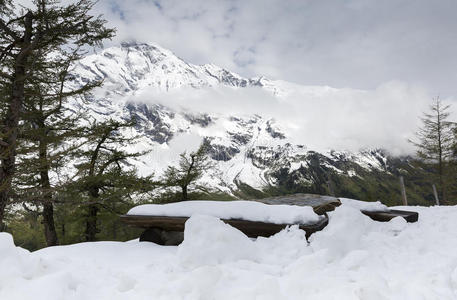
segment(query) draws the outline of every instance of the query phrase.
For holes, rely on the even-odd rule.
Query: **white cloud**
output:
[[[159,94],[152,90],[146,91],[132,99],[137,101],[163,104],[176,110],[199,113],[203,112],[222,115],[249,115],[258,114],[269,118],[273,118],[277,121],[294,144],[303,144],[313,150],[325,150],[329,148],[354,151],[364,148],[380,147],[389,150],[395,154],[401,154],[410,153],[414,150],[408,139],[414,138],[414,134],[420,125],[420,117],[431,102],[431,96],[422,88],[399,82],[391,82],[384,84],[373,90],[337,89],[326,87],[300,87],[282,82],[283,87],[296,90],[285,97],[276,97],[264,90],[257,88],[236,89],[228,88],[193,90],[191,93],[185,90]]]
[[[95,13],[103,13],[111,26],[117,27],[118,33],[112,44],[128,39],[157,43],[170,49],[189,62],[200,64],[211,62],[246,76],[260,75],[311,85],[327,85],[342,88],[333,93],[331,89],[320,95],[313,95],[296,93],[281,101],[259,90],[229,91],[203,91],[185,97],[181,95],[157,96],[155,101],[198,111],[258,114],[274,117],[290,131],[296,142],[311,145],[316,148],[331,147],[352,149],[365,146],[383,146],[398,152],[411,151],[411,146],[407,142],[419,125],[419,117],[434,96],[441,95],[451,103],[457,100],[457,60],[454,55],[457,51],[457,2],[453,0],[385,0],[312,1],[302,0],[216,0],[212,1],[200,0],[185,1],[177,0],[154,1],[150,0],[106,0],[97,2]]]
[[[147,0],[109,0],[98,2],[97,12],[104,13],[111,25],[118,27],[118,36],[113,43],[132,38],[142,41],[154,42],[172,50],[192,63],[215,63],[246,76],[260,75],[302,83],[368,89],[373,89],[385,82],[397,80],[424,86],[435,94],[457,96],[457,61],[454,56],[457,51],[457,19],[455,15],[457,2],[452,0],[429,1],[425,0],[389,0],[385,1],[365,0],[333,1],[277,0],[228,1],[222,0],[209,1],[199,0],[188,1],[176,0],[157,1]]]
[[[435,94],[457,97],[457,60],[454,55],[457,51],[457,0],[387,0],[383,1],[371,0],[323,1],[299,0],[191,0],[104,0],[97,3],[94,14],[104,14],[110,25],[118,28],[118,35],[111,43],[115,44],[128,39],[157,43],[175,52],[186,60],[198,64],[211,62],[246,76],[262,75],[275,79],[281,79],[304,84],[373,89],[385,82],[398,80],[425,87]],[[31,0],[18,0],[14,3],[30,6]],[[74,0],[62,0],[65,5]]]

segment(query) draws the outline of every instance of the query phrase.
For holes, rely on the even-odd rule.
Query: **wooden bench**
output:
[[[411,223],[413,222],[417,222],[418,220],[419,214],[416,212],[399,210],[377,211],[371,211],[361,210],[362,213],[368,216],[372,219],[376,221],[384,222],[388,222],[389,221],[395,217],[403,217],[406,221]]]
[[[285,196],[254,200],[262,203],[272,205],[285,204],[303,206],[311,206],[316,214],[322,215],[318,222],[303,224],[278,224],[238,219],[220,219],[224,222],[238,229],[250,237],[256,237],[261,236],[268,237],[279,232],[288,226],[293,225],[298,225],[300,229],[304,230],[307,238],[313,233],[322,230],[329,223],[327,212],[332,211],[342,203],[335,197],[308,194],[296,194]],[[121,215],[121,221],[128,225],[146,229],[140,236],[140,241],[148,241],[163,245],[176,245],[182,242],[185,223],[189,217],[175,216],[158,216],[136,215]],[[376,221],[386,222],[397,216],[403,217],[408,222],[417,222],[419,213],[399,210],[377,211],[373,211],[361,210],[361,212]]]
[[[261,199],[255,200],[267,204],[283,204],[303,206],[302,205],[312,206],[315,213],[320,215],[329,211],[332,211],[342,203],[337,198],[329,196],[325,196],[310,194],[294,194],[291,195]],[[398,210],[393,210],[383,211],[385,210],[375,211],[361,210],[361,212],[376,221],[387,222],[396,217],[403,217],[408,222],[417,222],[419,214],[417,212]]]
[[[181,234],[184,230],[185,224],[189,217],[157,216],[127,215],[123,215],[120,220],[129,225],[137,227],[144,228],[145,230],[140,237],[140,241],[149,241],[164,245],[168,245],[179,244],[182,240]],[[220,219],[225,223],[231,225],[250,237],[256,237],[260,236],[269,237],[279,232],[288,226],[296,224],[277,224],[237,219]],[[325,214],[318,222],[306,224],[297,224],[299,228],[305,231],[307,239],[314,232],[322,230],[328,223],[328,218]]]

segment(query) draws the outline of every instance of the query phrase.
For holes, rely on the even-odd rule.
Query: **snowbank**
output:
[[[311,207],[296,206],[290,205],[268,205],[263,203],[252,201],[187,201],[167,204],[151,204],[141,205],[133,208],[126,214],[131,215],[170,216],[181,217],[189,217],[195,215],[207,215],[223,219],[239,219],[280,224],[293,224],[314,222],[318,221],[320,217],[315,213]]]
[[[212,216],[196,215],[187,220],[184,233],[185,237],[184,241],[178,248],[178,259],[183,266],[217,265],[218,264],[242,260],[255,260],[257,256],[256,249],[253,242],[240,231]]]
[[[457,300],[457,211],[457,207],[407,207],[420,212],[418,223],[406,223],[402,218],[396,218],[385,224],[373,221],[353,207],[344,203],[333,212],[329,213],[330,223],[325,229],[312,235],[308,244],[302,231],[293,226],[269,238],[249,239],[237,230],[210,216],[193,215],[186,224],[185,241],[179,246],[160,246],[150,243],[126,242],[102,242],[53,247],[30,253],[14,246],[9,235],[0,233],[0,299],[14,300],[33,299],[39,300],[94,299],[100,300],[133,299],[231,299],[322,299],[407,300],[428,299]]]

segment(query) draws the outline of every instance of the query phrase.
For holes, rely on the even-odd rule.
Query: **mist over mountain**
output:
[[[152,151],[135,163],[143,175],[153,173],[159,176],[167,166],[176,163],[180,153],[195,150],[204,139],[210,141],[210,156],[217,166],[201,179],[205,186],[215,191],[246,197],[267,193],[272,194],[286,192],[342,193],[347,196],[373,197],[366,179],[378,176],[389,178],[382,183],[375,179],[372,184],[381,186],[373,190],[386,189],[386,195],[377,194],[379,198],[395,192],[398,168],[409,168],[407,155],[413,152],[407,141],[413,134],[419,121],[418,117],[428,104],[429,95],[420,89],[393,82],[371,91],[348,89],[337,89],[325,86],[304,86],[288,82],[268,79],[263,77],[245,78],[212,64],[196,65],[185,62],[170,51],[155,45],[140,43],[124,43],[119,47],[111,47],[83,59],[74,69],[74,84],[80,85],[93,80],[103,80],[103,84],[86,104],[94,118],[108,117],[122,119],[136,118],[135,133],[142,135],[141,142],[133,147]]]

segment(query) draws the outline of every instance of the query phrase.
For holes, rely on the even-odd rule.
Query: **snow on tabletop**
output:
[[[314,213],[312,207],[306,206],[280,205],[269,205],[258,202],[241,200],[237,201],[187,201],[164,204],[148,204],[137,206],[128,211],[127,215],[169,216],[172,217],[190,217],[194,215],[207,215],[223,219],[239,219],[279,224],[301,224],[318,221],[321,217]]]
[[[345,198],[338,198],[341,202],[343,206],[349,206],[360,210],[371,211],[386,211],[390,209],[385,205],[378,201],[374,202],[369,202],[351,199]]]

